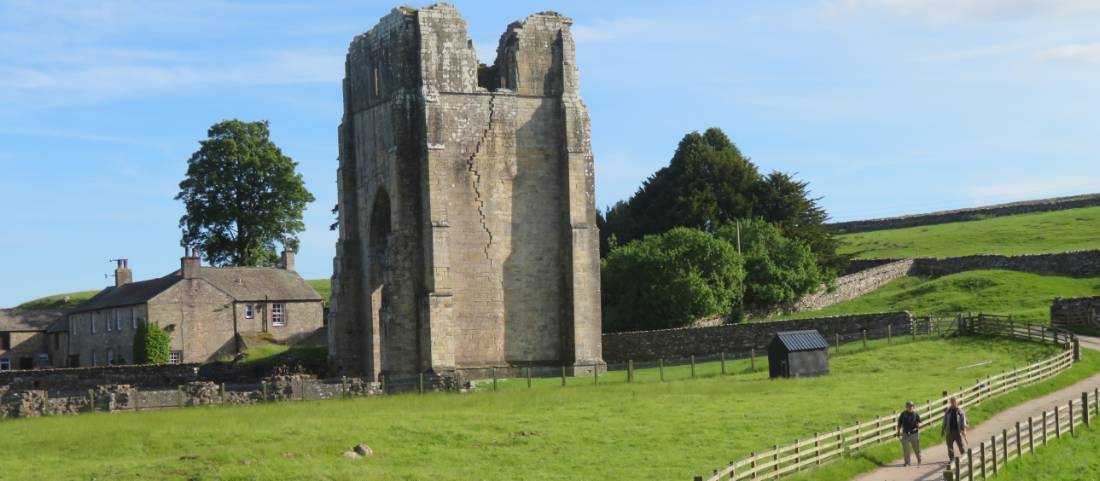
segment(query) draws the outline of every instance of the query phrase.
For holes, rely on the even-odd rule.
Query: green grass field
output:
[[[1082,353],[1082,361],[1077,363],[1069,370],[1051,379],[1004,395],[984,402],[967,410],[972,425],[977,425],[1007,408],[1067,387],[1100,372],[1100,353],[1085,349]],[[817,470],[790,478],[791,481],[844,481],[901,458],[901,447],[895,442],[889,442],[863,451]],[[922,446],[928,447],[943,443],[937,427],[921,433]],[[1074,481],[1098,478],[1094,476],[1078,477],[1040,477],[1018,478],[1031,480]]]
[[[784,318],[804,318],[837,315],[905,310],[922,315],[943,315],[966,311],[1010,314],[1024,321],[1049,322],[1050,303],[1056,296],[1069,297],[1100,294],[1100,278],[1076,278],[1056,276],[1048,276],[1012,271],[988,270],[965,272],[933,279],[910,277],[901,278],[863,296],[818,310],[798,313]]]
[[[1059,211],[990,218],[981,220],[858,233],[841,235],[842,252],[855,254],[860,258],[951,257],[978,254],[1024,254],[1100,248],[1100,206]]]
[[[1011,462],[1007,467],[1002,469],[998,479],[1006,481],[1075,481],[1100,479],[1100,459],[1097,455],[1100,451],[1100,426],[1094,423],[1091,427],[1080,427],[1076,438],[1064,437],[1060,440],[1052,441],[1045,447],[1037,447],[1035,457],[1026,455],[1022,458]]]
[[[945,389],[973,383],[974,379],[1045,357],[1053,352],[1049,346],[1005,340],[952,339],[919,341],[887,346],[880,342],[867,350],[847,346],[832,362],[832,375],[822,378],[768,381],[763,365],[759,372],[659,383],[651,372],[638,374],[642,382],[558,387],[553,379],[542,380],[529,390],[521,379],[502,382],[512,389],[468,394],[399,395],[364,399],[90,415],[3,421],[0,442],[0,464],[4,479],[188,479],[565,480],[626,479],[683,480],[759,449],[897,409],[905,399],[932,399]],[[376,455],[359,461],[342,458],[340,453],[356,443],[370,444]],[[964,371],[956,368],[986,361],[992,363]],[[744,360],[730,370],[745,370]]]
[[[329,302],[331,293],[331,283],[330,279],[316,279],[307,281],[315,291],[317,291],[323,298],[327,306]]]
[[[22,309],[43,310],[63,310],[73,308],[90,298],[99,292],[98,290],[92,290],[88,291],[84,291],[67,293],[48,296],[32,300],[21,304],[17,307]]]

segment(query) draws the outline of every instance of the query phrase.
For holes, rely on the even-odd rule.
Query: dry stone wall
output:
[[[1050,307],[1051,325],[1065,327],[1070,326],[1095,326],[1100,327],[1100,296],[1096,297],[1062,298],[1055,298]]]
[[[850,233],[928,225],[981,219],[991,217],[1012,215],[1025,213],[1053,211],[1100,205],[1100,194],[1081,195],[1002,204],[980,207],[885,218],[833,223],[828,226],[837,233]]]
[[[888,326],[896,334],[909,333],[912,326],[912,317],[909,312],[894,312],[769,322],[733,324],[719,326],[603,334],[604,356],[608,362],[617,363],[629,360],[642,361],[685,358],[691,356],[707,356],[722,352],[732,353],[764,348],[776,332],[795,330],[817,330],[828,338],[833,335],[859,332],[864,329],[871,331],[885,331]]]
[[[823,288],[818,293],[800,299],[788,312],[799,312],[819,309],[861,296],[879,288],[894,280],[908,275],[913,265],[913,259],[904,259],[879,265],[837,278],[835,284],[835,289],[831,291]]]
[[[1100,276],[1100,250],[1084,250],[1070,252],[1005,256],[1007,255],[978,255],[944,258],[912,258],[912,266],[907,275],[936,277],[974,270],[1011,270],[1046,275],[1057,275],[1079,277],[1087,277]],[[905,259],[870,259],[868,260],[853,260],[849,267],[849,272],[863,270],[901,261]]]

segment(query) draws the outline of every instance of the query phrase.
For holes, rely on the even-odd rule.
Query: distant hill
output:
[[[98,293],[100,290],[91,290],[89,291],[83,291],[52,295],[25,302],[16,307],[23,309],[38,310],[66,310],[71,309]]]
[[[1000,254],[1009,255],[1047,253],[1100,248],[1100,206],[1047,212],[1015,215],[970,221],[846,234],[839,236],[842,242],[841,252],[853,254],[858,258],[952,257],[979,254]]]
[[[71,309],[98,293],[98,290],[92,290],[52,295],[25,302],[17,308],[36,310],[64,310]],[[329,302],[330,294],[330,279],[306,280],[324,299],[326,304]]]

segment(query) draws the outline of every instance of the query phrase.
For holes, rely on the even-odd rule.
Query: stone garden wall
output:
[[[788,312],[799,312],[819,309],[861,296],[879,288],[894,280],[908,275],[913,265],[913,259],[903,259],[875,266],[836,278],[835,289],[831,292],[823,288],[819,292],[802,298]]]
[[[1100,326],[1100,296],[1096,297],[1062,298],[1055,298],[1051,306],[1051,324],[1058,327],[1081,326]]]
[[[917,276],[936,277],[974,270],[1011,270],[1046,275],[1057,275],[1079,277],[1087,277],[1100,276],[1100,250],[1084,250],[1058,253],[1017,255],[1012,256],[1000,255],[978,255],[944,258],[912,258],[912,266],[908,274]],[[869,259],[851,261],[848,272],[856,272],[897,262],[905,259]]]
[[[603,334],[604,360],[610,363],[624,362],[628,360],[643,361],[686,358],[690,356],[710,356],[721,352],[732,353],[764,348],[776,332],[796,330],[819,330],[827,339],[836,334],[857,333],[864,329],[883,333],[889,325],[893,333],[900,335],[908,334],[912,326],[912,317],[909,312],[894,312],[769,322],[733,324],[709,327],[694,327],[675,329]]]
[[[828,226],[837,233],[849,233],[946,223],[1026,213],[1053,211],[1100,205],[1100,194],[1088,194],[1083,195],[1001,204],[989,206],[885,218],[833,223]]]

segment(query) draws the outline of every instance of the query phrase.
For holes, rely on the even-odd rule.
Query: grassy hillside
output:
[[[982,220],[849,234],[840,236],[843,243],[842,252],[856,254],[858,258],[949,257],[977,254],[1024,254],[1100,248],[1100,206],[1069,210],[991,218]]]
[[[1049,320],[1050,301],[1057,296],[1068,297],[1100,294],[1100,278],[1076,278],[1040,275],[1013,271],[988,270],[966,272],[933,279],[906,277],[894,281],[866,295],[819,310],[799,313],[785,318],[801,318],[898,310],[908,310],[917,314],[950,314],[968,310],[1013,315],[1023,320],[1045,322]]]
[[[331,291],[331,283],[330,279],[315,279],[306,281],[324,298],[326,305],[327,305],[330,299]]]
[[[70,309],[90,298],[99,292],[98,290],[93,290],[53,295],[29,301],[19,305],[17,308],[39,310],[61,310]]]
[[[465,394],[401,395],[364,399],[57,417],[4,421],[5,436],[0,437],[0,462],[6,479],[209,479],[526,480],[685,479],[753,451],[897,408],[906,399],[935,399],[942,389],[968,384],[979,378],[1051,354],[1050,347],[1004,340],[957,339],[882,346],[833,357],[830,377],[768,381],[765,371],[679,382],[560,386],[544,381],[534,388]],[[342,459],[340,453],[358,442],[372,446],[375,456],[359,460]],[[988,361],[992,363],[965,370],[955,368]],[[72,442],[98,439],[109,442]]]

